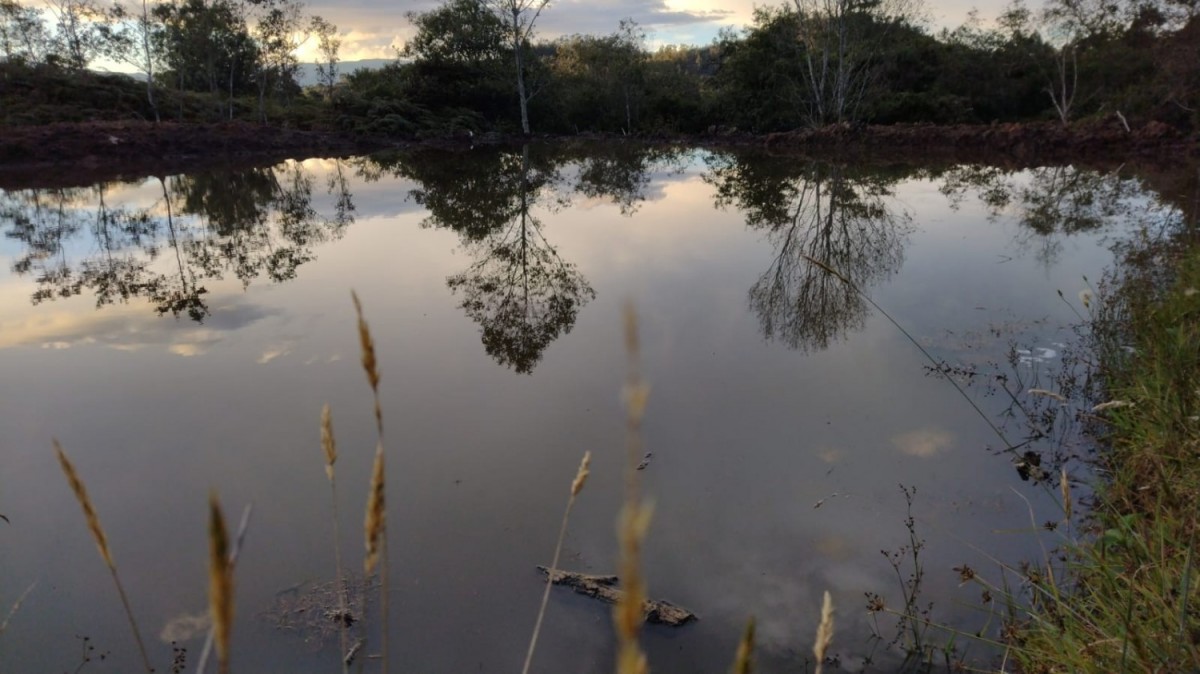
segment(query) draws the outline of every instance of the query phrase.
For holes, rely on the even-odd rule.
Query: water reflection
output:
[[[447,278],[447,286],[460,301],[461,309],[480,326],[483,347],[497,362],[520,373],[531,373],[546,349],[557,338],[571,331],[581,310],[596,294],[576,265],[562,258],[544,232],[544,224],[535,212],[555,213],[568,206],[575,195],[612,200],[626,216],[632,215],[646,198],[651,171],[674,161],[681,154],[676,150],[622,145],[604,152],[573,153],[567,150],[525,145],[519,151],[482,149],[469,152],[434,152],[402,153],[368,158],[359,163],[360,174],[370,181],[389,175],[415,181],[417,185],[407,196],[428,211],[421,226],[449,229],[457,233],[473,261],[464,271]],[[566,168],[573,163],[578,167],[573,180],[566,175]]]
[[[943,175],[940,190],[950,201],[952,207],[958,208],[969,194],[974,194],[987,210],[989,219],[995,220],[1005,214],[1012,214],[1024,229],[1016,244],[1021,248],[1034,250],[1035,257],[1046,267],[1056,262],[1062,251],[1063,237],[1096,230],[1129,217],[1134,206],[1132,197],[1143,193],[1136,181],[1121,176],[1119,171],[1101,172],[1081,169],[1071,166],[1040,167],[1020,174],[993,167],[977,166],[960,166],[949,170]]]
[[[810,258],[836,270],[863,291],[886,279],[900,269],[912,218],[893,203],[891,187],[900,177],[832,163],[788,161],[761,155],[717,156],[710,158],[705,178],[715,189],[715,204],[721,208],[732,206],[741,211],[750,227],[764,232],[775,249],[771,263],[749,291],[750,305],[757,315],[764,336],[803,351],[818,351],[864,325],[870,308],[860,293],[806,259]]]
[[[533,212],[540,207],[552,211],[566,203],[555,189],[562,183],[561,158],[544,152],[533,152],[527,144],[519,152],[471,153],[462,157],[463,161],[431,161],[399,155],[374,162],[394,174],[419,181],[420,186],[410,192],[410,197],[430,211],[422,226],[452,229],[460,235],[464,249],[475,259],[467,269],[446,279],[452,294],[461,298],[460,308],[480,326],[483,348],[499,363],[520,373],[531,373],[550,343],[573,328],[580,309],[596,296],[594,291],[575,265],[563,259],[543,233],[544,224]]]
[[[353,218],[353,205],[345,179],[331,178],[330,189],[338,192],[335,218],[322,219],[312,206],[313,178],[298,162],[280,167],[213,171],[156,180],[158,196],[148,205],[111,207],[108,203],[108,193],[131,185],[102,184],[86,189],[35,189],[6,193],[0,199],[0,218],[10,222],[6,236],[23,244],[25,251],[17,256],[11,269],[19,276],[32,275],[37,286],[32,295],[32,304],[91,292],[98,308],[138,297],[147,298],[159,314],[185,315],[199,323],[209,316],[204,280],[217,280],[232,272],[245,287],[261,276],[277,283],[295,278],[299,266],[313,259],[315,246],[340,237]],[[91,236],[87,247],[73,238]],[[161,255],[166,258],[165,264],[155,264]]]

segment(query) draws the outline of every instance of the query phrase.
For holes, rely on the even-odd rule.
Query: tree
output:
[[[0,0],[0,54],[6,62],[35,63],[44,61],[50,50],[50,37],[46,32],[40,10],[20,4],[15,0]]]
[[[893,275],[901,266],[911,217],[891,206],[891,180],[885,175],[859,172],[849,167],[813,161],[804,163],[758,155],[746,155],[738,157],[713,157],[704,180],[716,188],[716,207],[735,206],[745,214],[747,226],[763,231],[776,249],[771,264],[749,291],[750,305],[758,315],[765,338],[781,340],[792,349],[821,351],[852,330],[863,328],[870,309],[861,291]],[[840,278],[820,266],[838,271]]]
[[[233,116],[233,96],[254,91],[254,76],[258,53],[239,8],[228,0],[184,0],[155,6],[152,12],[163,28],[155,34],[156,48],[160,50],[170,79],[174,80],[180,91],[207,91],[212,93],[220,116]],[[220,103],[219,96],[224,89],[228,96],[228,108]]]
[[[46,0],[53,18],[55,31],[54,38],[58,50],[69,67],[75,70],[82,70],[99,54],[103,46],[100,26],[104,20],[104,12],[91,0]]]
[[[392,70],[403,91],[396,94],[407,104],[419,106],[430,112],[428,120],[431,125],[448,131],[473,130],[481,119],[496,120],[513,118],[508,76],[505,72],[505,30],[502,23],[481,0],[452,0],[430,11],[406,15],[417,30],[415,36],[405,44],[403,54],[412,58],[412,62]],[[388,110],[385,114],[402,114]],[[399,107],[400,101],[389,102]]]
[[[804,59],[805,53],[797,37],[800,31],[799,16],[789,8],[757,7],[753,16],[753,24],[740,35],[730,30],[723,31],[718,40],[720,57],[719,66],[712,80],[716,90],[717,123],[726,127],[735,127],[757,132],[779,131],[794,128],[798,120],[797,112],[805,108],[808,88],[805,84]]]
[[[326,99],[332,99],[333,89],[338,79],[338,67],[339,59],[338,55],[342,42],[336,26],[319,16],[315,16],[311,19],[309,31],[317,36],[319,53],[321,54],[321,61],[317,63],[318,80],[326,89]]]
[[[101,29],[105,54],[114,60],[126,63],[136,68],[145,75],[147,101],[153,112],[156,123],[162,120],[155,98],[155,80],[156,64],[159,60],[159,55],[153,46],[153,36],[159,28],[149,9],[148,0],[142,0],[140,9],[120,4],[114,4],[109,12],[110,21]]]
[[[264,124],[267,120],[265,101],[268,91],[280,92],[290,85],[294,86],[299,65],[295,52],[307,38],[298,39],[297,35],[302,34],[305,28],[302,15],[303,6],[299,0],[248,0],[259,9],[254,31],[258,47],[257,82],[260,119]]]
[[[515,64],[516,83],[521,120],[522,132],[526,135],[531,134],[528,110],[529,101],[537,93],[526,90],[526,50],[531,39],[536,21],[543,9],[549,4],[549,0],[484,0],[502,23],[512,52]]]
[[[876,68],[882,40],[890,28],[907,22],[915,13],[915,0],[793,0],[799,24],[799,39],[804,49],[802,78],[806,91],[805,114],[811,126],[856,121]]]

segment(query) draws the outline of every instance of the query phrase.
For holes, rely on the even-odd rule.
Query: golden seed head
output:
[[[834,625],[833,612],[833,605],[829,591],[824,592],[820,624],[819,624],[813,648],[813,652],[816,660],[816,670],[818,674],[822,671],[822,666],[833,636]]]
[[[369,576],[373,571],[378,561],[380,549],[380,541],[385,525],[385,485],[384,456],[382,444],[378,444],[374,462],[368,497],[366,516],[364,524],[366,555],[364,562],[364,573]]]
[[[753,656],[755,633],[755,620],[752,615],[748,621],[742,638],[739,644],[733,668],[733,674],[751,674],[753,667]]]
[[[82,508],[87,525],[95,541],[100,554],[105,563],[110,569],[114,569],[115,565],[110,551],[106,537],[86,489],[73,464],[66,455],[56,438],[53,442],[58,460],[71,488]]]
[[[214,640],[221,671],[228,672],[229,646],[234,612],[232,566],[229,559],[229,541],[224,517],[215,491],[210,493],[209,542],[210,546],[209,571],[209,594],[210,612],[213,622]]]
[[[362,354],[362,364],[370,385],[377,392],[380,379],[375,353],[374,343],[367,323],[364,318],[362,306],[356,292],[352,291],[352,297],[357,316],[357,323]]]
[[[327,403],[322,409],[321,424],[321,439],[322,445],[326,458],[326,472],[329,479],[333,481],[334,471],[333,467],[337,459],[337,450],[332,426],[331,413],[330,407]]]
[[[575,498],[582,489],[590,472],[589,468],[591,457],[590,451],[586,450],[576,475],[571,486],[571,496]]]

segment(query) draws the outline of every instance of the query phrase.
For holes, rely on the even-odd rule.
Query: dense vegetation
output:
[[[1156,120],[1186,131],[1200,128],[1200,4],[1193,0],[1050,0],[1036,12],[1016,0],[987,28],[977,16],[956,29],[933,33],[921,23],[919,8],[898,0],[817,2],[809,0],[759,8],[748,28],[724,31],[711,45],[648,48],[643,28],[627,18],[610,34],[538,39],[535,22],[541,11],[555,11],[542,0],[449,0],[431,11],[408,14],[416,32],[389,67],[340,73],[338,29],[319,17],[306,17],[300,0],[174,0],[153,5],[103,6],[96,0],[54,0],[46,12],[9,0],[0,0],[0,97],[4,125],[92,119],[251,120],[362,133],[413,136],[487,132],[622,133],[772,132],[833,123],[960,123],[1107,118],[1130,126]],[[296,50],[305,35],[320,48],[319,86],[300,88]],[[98,74],[87,69],[101,57],[139,71],[140,77]]]

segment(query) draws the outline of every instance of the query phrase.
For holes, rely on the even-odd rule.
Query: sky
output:
[[[722,28],[740,29],[751,24],[755,6],[785,4],[789,0],[590,0],[552,0],[537,21],[535,33],[539,39],[551,39],[570,34],[607,34],[615,32],[621,19],[632,18],[648,33],[648,45],[653,48],[668,44],[704,45],[710,43]],[[344,40],[339,56],[342,61],[395,58],[396,52],[414,32],[405,14],[430,10],[438,6],[442,0],[398,0],[391,2],[376,0],[306,0],[307,14],[322,16],[336,25]],[[971,9],[977,9],[985,24],[998,15],[1010,0],[915,0],[923,3],[921,13],[925,25],[932,31],[955,27],[965,22]],[[310,40],[302,46],[298,55],[302,62],[318,61],[315,40]],[[41,0],[17,0],[25,5],[43,8]],[[1030,7],[1040,6],[1040,0],[1027,0]]]
[[[781,3],[750,0],[552,0],[537,21],[536,32],[540,38],[549,39],[571,34],[606,34],[615,32],[620,19],[631,17],[648,32],[648,42],[652,48],[666,44],[685,44],[700,45],[710,43],[724,27],[742,28],[751,24],[754,7]],[[395,47],[400,47],[413,32],[405,13],[426,11],[439,5],[438,0],[401,0],[390,4],[377,0],[309,0],[309,13],[321,15],[337,25],[344,35],[340,57],[346,61],[364,59],[393,58]],[[1008,4],[1007,0],[924,0],[926,24],[933,30],[961,25],[974,6],[984,19],[992,19]],[[302,60],[315,60],[314,45],[305,45],[301,54]]]

